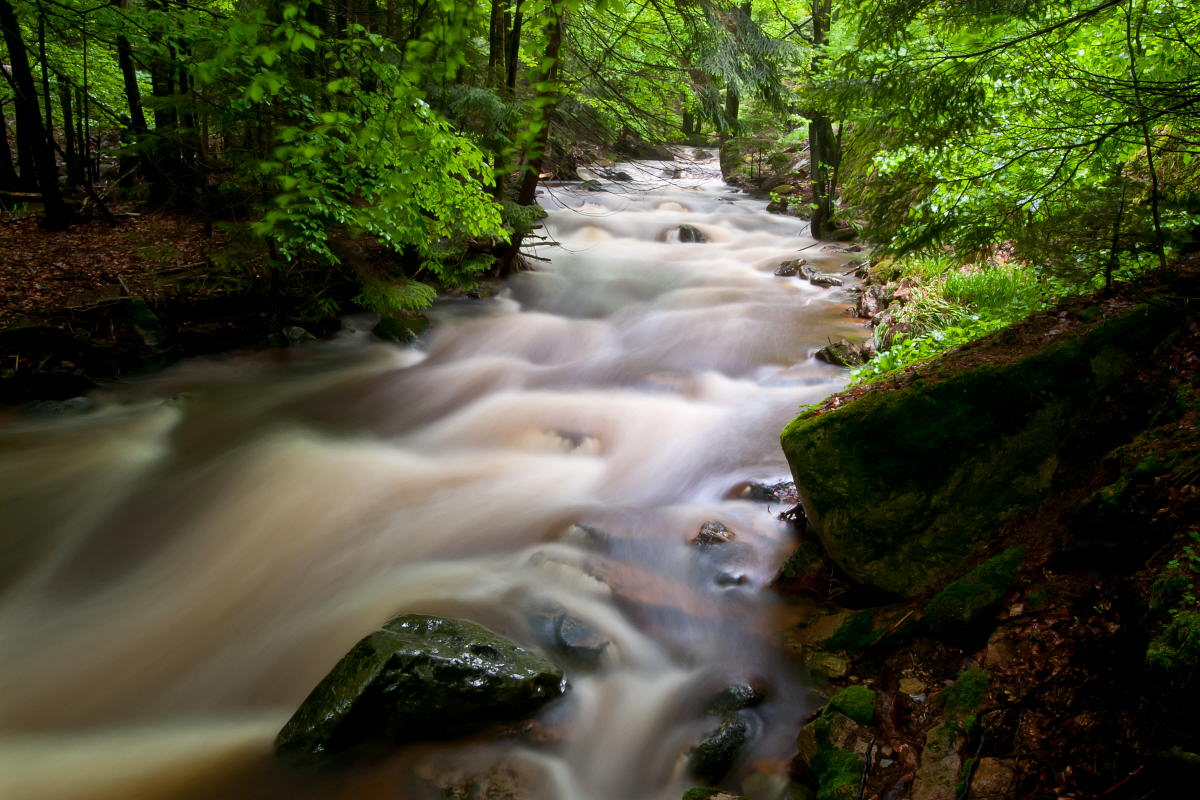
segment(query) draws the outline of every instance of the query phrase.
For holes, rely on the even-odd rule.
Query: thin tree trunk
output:
[[[840,158],[831,120],[823,112],[810,112],[809,120],[810,180],[814,207],[810,223],[810,233],[814,239],[825,239],[832,229],[835,188],[832,177],[836,173]],[[831,10],[832,0],[813,0],[812,13],[813,41],[816,51],[812,64],[813,74],[820,72],[822,55],[821,50],[826,41],[831,21]]]
[[[82,185],[85,181],[75,136],[71,97],[71,87],[65,82],[60,80],[60,105],[61,109],[64,151],[64,158],[69,186],[73,187]]]
[[[1143,141],[1146,152],[1146,160],[1151,182],[1151,191],[1150,196],[1152,220],[1155,236],[1155,242],[1160,268],[1165,270],[1167,265],[1164,236],[1161,223],[1160,200],[1160,183],[1154,156],[1152,135],[1149,123],[1143,114],[1140,124]],[[1130,6],[1126,11],[1126,35],[1130,74],[1134,93],[1135,104],[1141,114],[1143,107],[1140,77],[1137,68],[1137,61],[1141,51],[1140,20],[1145,18],[1146,10],[1144,1],[1136,32],[1133,26],[1133,0],[1130,0]]]
[[[517,66],[519,62],[520,42],[523,17],[521,10],[521,0],[516,0],[513,15],[513,21],[508,43],[506,85],[508,92],[510,96],[515,94],[517,74]]]
[[[550,132],[551,121],[560,96],[560,91],[557,82],[563,31],[563,17],[565,13],[561,3],[553,3],[549,10],[547,47],[543,59],[544,68],[536,81],[540,88],[534,101],[535,124],[541,124],[535,138],[525,155],[524,161],[526,166],[517,201],[521,206],[533,204]]]
[[[0,189],[16,191],[20,189],[20,182],[17,174],[9,141],[8,129],[5,111],[6,101],[0,101]]]
[[[9,54],[12,84],[15,96],[18,137],[25,139],[32,152],[37,187],[42,196],[45,215],[42,226],[50,230],[63,230],[70,225],[70,213],[63,198],[58,182],[57,165],[48,132],[44,128],[38,103],[37,92],[15,11],[9,0],[0,0],[0,25]]]
[[[1105,288],[1111,288],[1113,275],[1119,264],[1119,248],[1121,231],[1126,204],[1126,186],[1122,180],[1121,185],[1121,193],[1117,213],[1114,220],[1111,236],[1109,257],[1105,267],[1104,274]],[[1118,173],[1118,181],[1121,178]]]
[[[505,61],[504,56],[504,16],[503,12],[504,4],[503,0],[491,0],[489,21],[487,83],[488,87],[497,87],[499,83],[498,76],[502,73]]]

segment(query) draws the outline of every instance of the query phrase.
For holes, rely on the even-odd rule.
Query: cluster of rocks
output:
[[[837,275],[820,272],[808,264],[807,258],[785,260],[780,263],[773,274],[778,277],[798,277],[820,288],[831,288],[842,287],[845,282],[843,278]]]

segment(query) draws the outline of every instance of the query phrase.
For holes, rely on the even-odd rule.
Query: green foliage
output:
[[[502,213],[505,226],[519,236],[527,235],[534,230],[547,215],[545,209],[538,204],[522,205],[507,201],[503,203]]]
[[[361,291],[354,301],[367,308],[385,314],[392,314],[408,311],[418,311],[428,307],[436,297],[436,291],[426,284],[410,279],[403,279],[389,283],[372,280],[364,282]]]
[[[906,279],[915,285],[894,321],[905,330],[893,334],[886,323],[877,325],[875,335],[878,352],[874,358],[852,373],[856,381],[871,381],[987,335],[1052,303],[1061,289],[1057,283],[1039,279],[1031,268],[1013,264],[986,264],[979,266],[959,266],[946,254],[914,255],[894,261],[888,260],[881,269],[892,279]]]
[[[1151,0],[1138,4],[1100,3],[1083,6],[1031,2],[941,4],[918,0],[852,0],[843,4],[815,96],[849,124],[849,155],[842,169],[846,199],[867,219],[870,234],[893,253],[949,245],[964,253],[987,253],[1003,242],[1020,258],[1045,265],[1074,283],[1159,262],[1159,254],[1196,238],[1199,182],[1196,154],[1200,119],[1194,112],[1200,60],[1190,42],[1200,30],[1200,8],[1183,0]]]
[[[1200,529],[1193,528],[1188,531],[1188,543],[1184,545],[1178,556],[1170,560],[1153,585],[1150,598],[1151,609],[1165,612],[1166,618],[1161,630],[1150,642],[1146,654],[1146,663],[1153,668],[1190,677],[1200,662],[1200,594],[1197,590],[1197,582],[1200,577]]]

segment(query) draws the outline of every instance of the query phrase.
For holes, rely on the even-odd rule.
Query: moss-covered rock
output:
[[[398,617],[358,642],[313,690],[278,735],[275,746],[278,757],[293,764],[322,765],[377,750],[392,743],[457,734],[478,725],[524,717],[564,692],[563,673],[544,657],[470,621],[411,614]]]
[[[913,785],[912,800],[957,800],[960,777],[963,764],[961,753],[964,739],[957,726],[951,723],[943,723],[927,733],[919,767]]]
[[[811,523],[830,557],[857,582],[890,592],[914,597],[958,574],[990,544],[1008,518],[1044,498],[1051,489],[1064,445],[1092,425],[1106,394],[1136,368],[1177,322],[1169,309],[1141,305],[1109,319],[1081,326],[1057,343],[1002,363],[980,359],[956,373],[951,366],[933,367],[922,378],[890,391],[871,391],[830,411],[803,414],[785,428],[781,440]]]
[[[951,686],[942,695],[943,705],[947,718],[962,719],[976,711],[984,701],[991,678],[988,670],[978,667],[972,667],[962,672]]]
[[[803,728],[797,741],[800,760],[811,770],[816,780],[818,800],[848,800],[856,796],[862,773],[863,762],[855,751],[862,729],[858,722],[834,708],[831,704],[824,709],[820,715]]]
[[[969,629],[996,606],[1013,585],[1024,558],[1022,547],[1012,547],[989,559],[962,577],[945,586],[926,606],[924,620],[929,629],[938,635],[952,635]]]
[[[841,712],[854,721],[864,725],[873,724],[876,694],[873,690],[861,685],[854,685],[846,688],[837,693],[829,702],[829,707]]]

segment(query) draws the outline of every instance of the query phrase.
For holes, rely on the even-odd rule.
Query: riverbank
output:
[[[1197,259],[1172,271],[1070,301],[945,355],[868,386],[832,396],[788,426],[783,441],[812,520],[779,586],[820,611],[785,637],[801,658],[826,677],[829,702],[802,730],[795,777],[815,783],[821,798],[887,797],[892,798],[1147,797],[1191,781],[1199,745],[1192,723],[1189,683],[1197,665],[1194,543],[1200,518],[1197,353],[1200,337],[1191,303],[1200,288]]]

